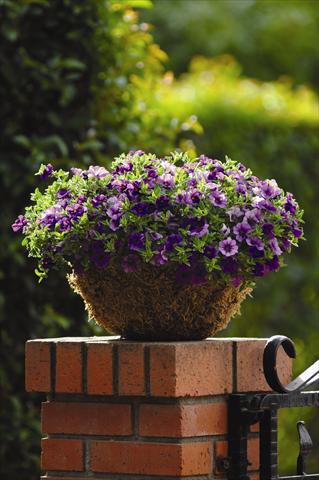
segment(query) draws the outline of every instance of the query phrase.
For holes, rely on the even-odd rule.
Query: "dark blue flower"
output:
[[[206,246],[204,249],[204,254],[207,258],[212,259],[216,257],[217,255],[217,249],[213,246]]]
[[[128,246],[130,250],[134,250],[139,251],[143,249],[145,244],[145,237],[143,233],[142,233],[135,232],[131,234],[128,239]]]
[[[57,193],[57,197],[59,200],[69,198],[71,194],[70,191],[70,190],[64,188],[60,189]]]
[[[137,215],[138,216],[144,216],[154,212],[155,208],[155,206],[151,203],[140,202],[138,203],[132,207],[131,212]]]
[[[107,197],[103,194],[99,194],[91,200],[91,204],[92,204],[94,208],[96,208],[103,204],[106,201]]]
[[[223,257],[219,262],[222,272],[230,274],[234,274],[237,273],[238,269],[238,263],[236,259],[231,257]]]
[[[43,180],[47,179],[47,178],[52,176],[54,170],[54,166],[53,168],[52,164],[47,164],[45,168],[40,176],[41,180]]]
[[[173,250],[175,245],[178,244],[179,244],[183,241],[183,237],[179,234],[170,234],[167,238],[165,242],[165,247],[166,251],[171,251]]]
[[[272,259],[266,262],[266,265],[269,272],[276,270],[280,267],[280,264],[278,256],[274,256]]]

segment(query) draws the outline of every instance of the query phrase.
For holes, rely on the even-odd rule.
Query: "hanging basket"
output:
[[[83,273],[73,273],[67,277],[73,290],[81,295],[91,318],[111,332],[129,340],[144,340],[148,341],[199,340],[206,338],[225,328],[233,316],[239,312],[241,303],[252,289],[247,287],[222,286],[216,281],[211,280],[206,283],[198,285],[181,285],[176,282],[176,276],[172,267],[157,267],[147,264],[143,265],[136,273],[124,273],[120,266],[114,262],[104,269],[97,269],[93,268]]]

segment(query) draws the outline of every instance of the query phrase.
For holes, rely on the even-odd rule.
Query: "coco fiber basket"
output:
[[[150,265],[144,265],[136,272],[126,274],[117,263],[112,262],[106,269],[91,269],[82,273],[74,273],[68,276],[69,282],[74,291],[81,295],[91,318],[111,332],[129,340],[201,340],[226,327],[232,316],[239,312],[241,303],[252,289],[247,287],[243,289],[229,285],[224,287],[219,286],[211,280],[205,284],[183,286],[177,283],[173,269],[168,267],[157,267]]]

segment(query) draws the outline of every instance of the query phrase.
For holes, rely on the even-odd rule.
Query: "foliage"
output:
[[[144,13],[142,17],[155,26],[154,33],[155,38],[170,57],[170,67],[177,73],[185,72],[190,61],[195,54],[211,57],[227,53],[233,55],[243,67],[245,74],[264,80],[273,80],[281,76],[288,76],[296,83],[308,83],[318,86],[319,52],[318,38],[319,16],[317,0],[213,0],[199,0],[195,1],[175,0],[166,1],[155,0],[153,9]]]
[[[226,150],[229,155],[244,163],[260,176],[275,177],[285,189],[292,191],[302,203],[305,213],[305,235],[307,239],[296,255],[291,253],[288,263],[288,267],[271,276],[267,280],[261,279],[254,291],[254,300],[245,302],[242,308],[242,315],[222,334],[240,336],[268,336],[280,333],[299,340],[299,344],[308,348],[301,351],[297,374],[315,360],[317,355],[316,343],[312,338],[318,327],[318,217],[317,171],[316,161],[319,147],[318,130],[318,100],[315,94],[304,86],[294,90],[287,82],[263,83],[240,75],[241,68],[230,56],[213,60],[195,58],[189,73],[176,82],[168,74],[163,87],[159,108],[166,109],[171,115],[179,117],[192,113],[203,127],[203,135],[192,138],[197,147],[208,155],[221,156]],[[280,435],[283,444],[282,451],[288,451],[291,438],[286,432],[296,436],[294,419],[298,421],[297,414],[283,412],[283,423],[285,428]],[[282,456],[281,465],[292,472],[295,461],[294,456]],[[313,428],[313,435],[319,436],[314,427],[316,422],[310,420],[314,412],[308,412],[307,417]]]
[[[178,283],[204,283],[212,276],[219,278],[226,284],[231,280],[236,286],[252,282],[256,278],[278,269],[283,263],[282,254],[296,244],[303,233],[300,227],[302,212],[290,193],[285,194],[278,186],[275,180],[261,181],[242,165],[227,158],[224,163],[202,155],[198,158],[190,158],[185,154],[176,152],[161,159],[140,150],[119,156],[113,163],[110,172],[102,167],[90,166],[88,170],[71,169],[71,173],[63,170],[54,171],[52,165],[42,165],[38,173],[43,180],[53,176],[53,181],[42,194],[37,187],[31,197],[34,204],[26,209],[25,216],[20,215],[12,227],[15,232],[23,232],[25,236],[23,243],[32,257],[38,259],[37,275],[43,280],[52,267],[64,269],[70,266],[78,271],[87,270],[93,266],[101,269],[105,268],[113,256],[122,266],[124,275],[139,269],[141,260],[160,267],[171,262],[177,266],[176,279]]]
[[[34,185],[33,174],[43,162],[52,162],[59,167],[67,167],[76,164],[84,168],[98,158],[100,163],[107,163],[107,157],[122,149],[128,149],[137,144],[168,151],[174,146],[176,134],[181,126],[172,123],[163,111],[156,111],[151,105],[162,68],[161,62],[166,56],[153,42],[146,23],[140,24],[132,5],[147,6],[147,1],[128,0],[124,2],[91,0],[76,3],[72,0],[1,0],[0,5],[1,26],[0,31],[0,96],[1,100],[0,121],[3,127],[0,142],[1,239],[0,268],[1,293],[0,297],[1,365],[0,369],[2,406],[1,412],[0,435],[3,440],[0,452],[0,476],[30,480],[38,478],[39,443],[38,396],[32,400],[24,392],[24,342],[29,338],[50,336],[87,334],[93,328],[86,325],[82,304],[69,290],[64,278],[61,274],[49,280],[47,284],[40,287],[34,283],[31,263],[25,259],[10,227],[12,220],[23,208]],[[16,461],[16,451],[20,452],[19,462]]]

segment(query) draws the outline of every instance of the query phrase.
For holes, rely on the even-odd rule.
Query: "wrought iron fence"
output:
[[[304,391],[319,381],[319,359],[288,385],[283,385],[278,377],[276,367],[278,350],[281,345],[289,357],[295,358],[296,354],[293,342],[285,336],[274,336],[269,339],[265,347],[263,359],[265,379],[275,393],[266,393],[234,394],[230,396],[228,412],[229,418],[229,454],[228,458],[221,459],[221,465],[227,473],[227,479],[232,480],[249,480],[247,451],[248,435],[250,426],[258,422],[260,426],[260,480],[319,480],[319,473],[313,474],[306,474],[306,459],[312,448],[312,440],[303,421],[297,423],[300,451],[296,463],[296,476],[278,476],[278,452],[277,431],[278,425],[277,412],[280,408],[303,407],[319,407],[319,391]]]

